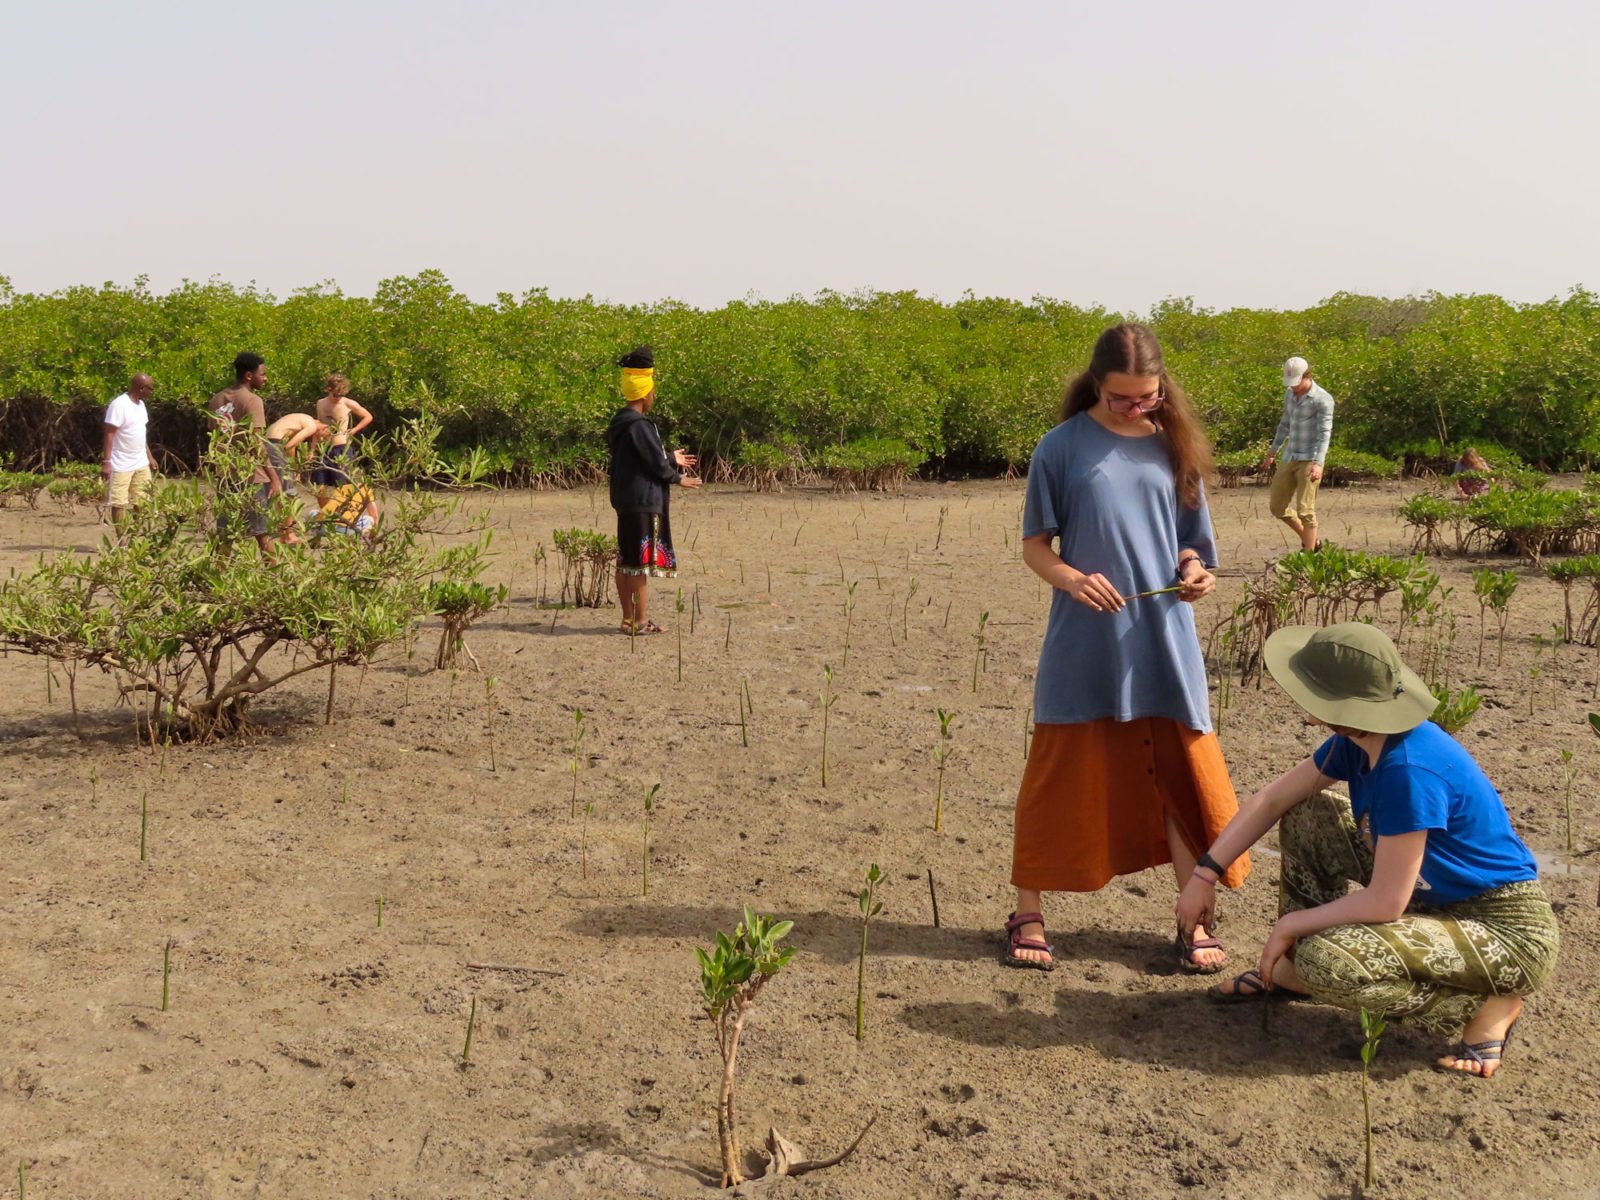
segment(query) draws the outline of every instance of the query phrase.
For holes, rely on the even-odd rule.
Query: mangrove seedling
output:
[[[169,1008],[170,953],[174,941],[170,938],[164,943],[163,954],[161,1003],[160,1010],[165,1013]]]
[[[1376,1055],[1386,1023],[1386,1014],[1381,1011],[1374,1013],[1363,1007],[1360,1011],[1360,1019],[1364,1040],[1361,1050],[1362,1072],[1361,1076],[1363,1110],[1365,1126],[1365,1188],[1373,1187],[1375,1180],[1375,1169],[1373,1133],[1369,1093],[1369,1067]]]
[[[26,1200],[26,1186],[25,1163],[19,1159],[18,1168],[18,1196],[19,1200]]]
[[[476,998],[475,993],[471,999],[466,1035],[461,1058],[463,1069],[469,1064],[475,1024],[476,1004]]]
[[[139,848],[139,858],[141,862],[147,861],[147,793],[141,793],[141,814]]]
[[[726,613],[725,639],[725,643],[724,647],[725,653],[729,652],[731,645],[732,612]]]
[[[747,677],[742,677],[743,692],[744,696],[746,711],[753,717],[754,710]]]
[[[1578,771],[1573,764],[1574,754],[1570,749],[1562,749],[1560,753],[1563,770],[1565,789],[1566,841],[1566,849],[1569,853],[1574,850],[1573,829],[1573,814],[1572,803],[1574,786]]]
[[[747,715],[745,698],[743,692],[736,692],[739,714],[739,723],[741,734],[741,745],[746,748],[748,747]]]
[[[1025,714],[1024,729],[1024,738],[1023,742],[1024,750],[1023,755],[1025,763],[1030,751],[1031,736],[1032,730],[1032,705],[1030,704],[1027,709]]]
[[[841,668],[847,668],[851,641],[851,634],[853,619],[853,610],[855,602],[855,591],[858,581],[852,581],[847,584],[847,594],[844,603],[844,612],[846,623],[844,635],[843,654]]]
[[[833,676],[831,665],[824,665],[824,686],[819,695],[821,701],[823,718],[821,762],[821,784],[826,789],[828,782],[828,749],[829,715],[836,698],[831,692],[831,684]]]
[[[909,641],[909,607],[917,591],[918,583],[917,578],[913,577],[908,582],[908,591],[903,608],[902,621],[902,640]]]
[[[936,745],[934,754],[937,770],[935,809],[933,828],[936,833],[941,829],[942,813],[943,781],[945,775],[945,769],[950,753],[949,741],[950,737],[949,729],[953,714],[941,709],[935,709],[939,724],[939,740]]]
[[[858,903],[862,918],[861,939],[858,960],[858,980],[856,1002],[855,1038],[859,1041],[864,1040],[864,978],[870,920],[882,910],[882,903],[876,899],[876,889],[884,878],[877,864],[872,864],[865,876],[865,885],[858,895]]]
[[[643,806],[643,848],[642,861],[643,895],[647,897],[649,884],[648,874],[649,856],[649,839],[651,828],[651,821],[655,807],[655,799],[662,786],[658,781],[644,791]]]
[[[683,616],[686,606],[683,588],[679,587],[676,593],[676,607],[677,619],[676,626],[677,670],[677,682],[681,684],[683,672]]]
[[[490,676],[485,679],[486,731],[489,744],[491,773],[497,773],[493,722],[495,703],[494,694],[498,681],[496,677]]]
[[[748,1015],[768,981],[791,960],[795,949],[779,945],[793,929],[793,922],[758,916],[746,905],[742,920],[731,936],[718,931],[711,953],[697,947],[703,1009],[713,1026],[723,1066],[717,1116],[719,1142],[723,1171],[720,1185],[727,1189],[744,1182],[735,1113],[735,1071],[740,1041]]]
[[[91,784],[91,806],[95,805],[97,800],[98,772],[96,766],[91,766],[89,774],[89,780]]]
[[[583,807],[583,821],[581,839],[581,875],[583,879],[587,879],[587,849],[589,824],[593,809],[593,803],[587,801]]]
[[[376,927],[381,929],[383,925],[383,916],[385,900],[383,895],[379,894],[377,898],[377,914]]]
[[[575,723],[571,751],[571,764],[570,768],[572,776],[571,807],[570,814],[574,819],[577,815],[576,793],[579,767],[579,750],[586,731],[583,711],[578,707],[574,712]]]
[[[1451,735],[1456,735],[1469,723],[1481,705],[1481,697],[1471,685],[1454,692],[1442,684],[1431,689],[1438,703],[1434,713],[1430,719]]]
[[[986,611],[980,615],[975,636],[976,642],[976,647],[972,680],[972,690],[975,694],[978,689],[978,679],[980,668],[986,655],[986,625],[990,614]]]

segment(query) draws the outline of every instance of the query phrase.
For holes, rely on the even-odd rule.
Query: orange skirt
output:
[[[1173,862],[1163,816],[1171,814],[1186,846],[1197,856],[1212,844],[1239,806],[1215,733],[1197,733],[1168,718],[1144,718],[1126,722],[1105,718],[1086,723],[1037,725],[1015,808],[1012,885],[1034,891],[1096,891],[1115,877]],[[1237,888],[1251,869],[1247,854],[1231,864],[1222,882]]]

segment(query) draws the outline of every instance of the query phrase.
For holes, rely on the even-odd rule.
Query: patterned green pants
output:
[[[1381,1010],[1448,1037],[1455,1037],[1488,996],[1529,994],[1543,982],[1553,966],[1559,949],[1559,932],[1552,908],[1536,880],[1506,885],[1450,905],[1430,907],[1414,899],[1406,914],[1392,923],[1339,925],[1299,940],[1294,953],[1295,969],[1316,1000],[1349,1009]],[[1282,873],[1280,913],[1317,906],[1343,897],[1350,883],[1370,884],[1374,854],[1355,822],[1348,797],[1325,790],[1291,809],[1280,822]]]

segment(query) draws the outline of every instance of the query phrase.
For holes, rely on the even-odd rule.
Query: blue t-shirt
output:
[[[1429,720],[1408,733],[1389,736],[1375,766],[1368,767],[1366,753],[1350,739],[1335,734],[1314,752],[1314,761],[1326,777],[1347,782],[1357,823],[1365,817],[1373,838],[1427,830],[1426,846],[1415,897],[1432,907],[1454,903],[1500,886],[1537,878],[1537,863],[1515,832],[1499,793],[1469,753],[1439,726]]]
[[[1085,411],[1056,426],[1040,440],[1029,464],[1023,538],[1058,533],[1060,558],[1082,573],[1102,573],[1123,596],[1175,585],[1179,551],[1192,548],[1209,569],[1217,566],[1212,526],[1203,495],[1198,509],[1185,507],[1178,497],[1164,433],[1131,438],[1112,433]],[[1206,675],[1192,605],[1171,594],[1134,599],[1119,613],[1096,612],[1057,589],[1053,596],[1036,678],[1034,716],[1040,724],[1075,724],[1110,717],[1122,722],[1150,716],[1170,718],[1198,732],[1211,731]]]

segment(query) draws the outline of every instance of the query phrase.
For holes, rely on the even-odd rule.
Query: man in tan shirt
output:
[[[264,431],[266,424],[263,402],[255,389],[265,386],[267,373],[263,357],[251,352],[242,352],[234,359],[235,385],[217,393],[207,403],[216,429],[245,424],[251,428],[252,436],[259,438],[258,431]],[[282,483],[268,456],[263,439],[260,443],[259,462],[250,479],[255,491],[254,503],[247,507],[247,523],[263,555],[270,558],[270,536],[266,510],[271,499],[282,491]],[[224,522],[219,519],[219,532],[224,532]]]

